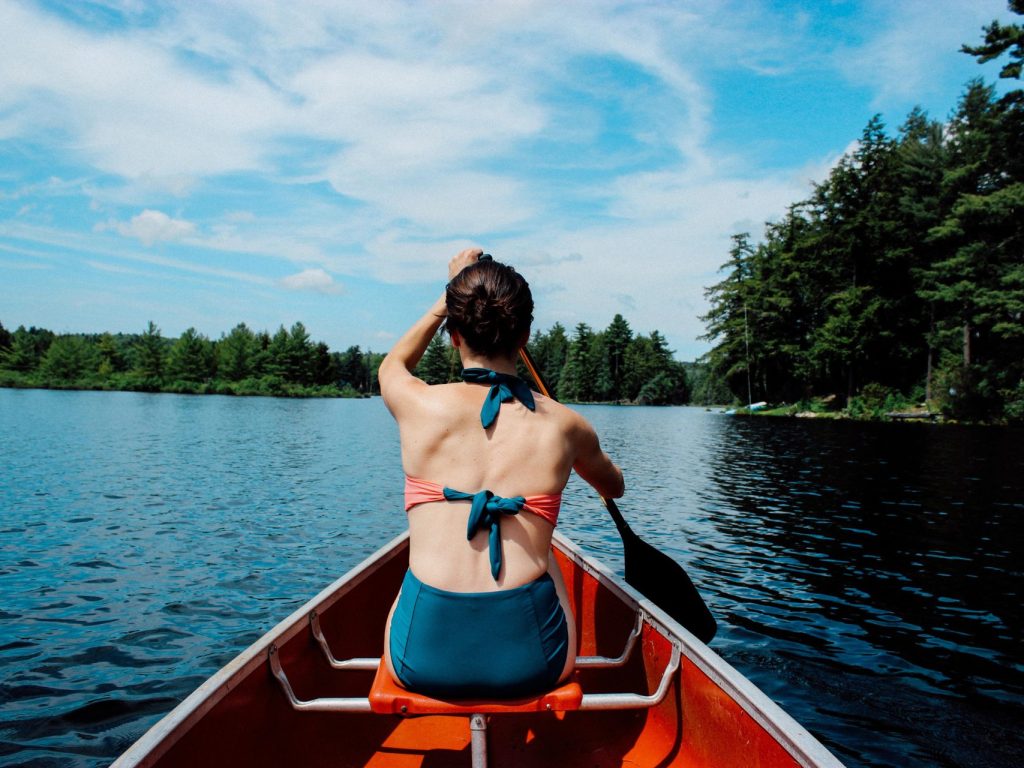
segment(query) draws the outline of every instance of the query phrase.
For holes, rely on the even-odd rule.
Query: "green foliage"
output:
[[[442,384],[451,382],[456,380],[457,375],[461,369],[459,361],[455,348],[446,342],[442,332],[438,332],[432,339],[415,370],[415,374],[428,384]]]
[[[923,389],[950,416],[980,420],[1011,419],[1024,370],[1024,95],[1017,89],[996,100],[994,89],[977,80],[969,84],[946,126],[930,120],[920,108],[912,111],[896,137],[890,137],[877,117],[868,122],[855,150],[843,157],[809,199],[791,207],[783,221],[767,225],[763,242],[753,244],[747,234],[735,235],[722,281],[705,291],[711,307],[703,318],[713,348],[704,358],[711,381],[725,381],[735,401],[808,402],[816,395],[837,394],[854,415],[872,415],[886,408],[885,401]],[[992,24],[981,47],[964,49],[984,61],[1010,53],[1003,77],[1020,78],[1022,27]],[[1011,6],[1019,14],[1024,6],[1015,1]]]
[[[1024,424],[1024,380],[1020,380],[1015,388],[1006,390],[1000,393],[1004,404],[1004,415],[1008,422],[1016,424]]]
[[[98,353],[94,346],[89,344],[82,336],[59,336],[53,340],[41,362],[41,373],[46,381],[63,382],[75,382],[87,374],[94,373],[98,364]]]
[[[963,46],[961,50],[976,57],[981,64],[1000,57],[1005,52],[1010,52],[1010,61],[1004,64],[1000,74],[1000,78],[1009,78],[1020,79],[1024,60],[1024,27],[1016,24],[1010,25],[1003,25],[994,20],[986,29],[984,44],[979,46]],[[1024,14],[1024,0],[1010,0],[1008,4],[1010,9],[1017,14]]]
[[[322,342],[313,343],[301,322],[288,331],[281,326],[272,337],[265,332],[254,333],[242,322],[215,342],[190,327],[178,339],[166,339],[152,321],[143,333],[135,335],[55,335],[43,329],[19,329],[11,335],[9,347],[0,350],[0,387],[38,387],[171,392],[181,394],[294,397],[362,397],[380,393],[376,374],[385,355],[351,346],[343,352],[333,352]],[[628,402],[653,405],[689,403],[691,392],[689,366],[676,361],[659,331],[635,336],[624,316],[616,315],[607,329],[597,334],[585,323],[578,324],[572,341],[558,322],[546,332],[536,331],[529,347],[553,395],[571,402]],[[457,352],[440,333],[433,338],[415,372],[430,385],[457,381],[461,363]],[[705,395],[722,386],[710,376],[707,366],[699,366],[699,379]]]
[[[237,382],[249,377],[254,371],[256,364],[255,354],[259,348],[256,336],[244,323],[240,323],[227,336],[222,336],[216,347],[217,359],[217,369],[221,378],[231,382]]]
[[[359,346],[350,346],[345,352],[338,354],[336,361],[337,369],[337,377],[342,386],[346,386],[358,391],[370,391],[370,371],[368,361],[368,356],[363,354]]]
[[[0,352],[0,365],[9,371],[26,372],[35,370],[38,366],[41,355],[40,348],[41,344],[35,329],[27,330],[22,325],[11,336],[9,347]]]
[[[712,374],[710,367],[706,363],[697,362],[693,363],[683,363],[691,391],[690,404],[706,406],[731,404],[735,401],[735,397],[726,384],[724,380]]]
[[[138,391],[160,391],[187,394],[253,395],[299,397],[362,397],[378,391],[375,374],[383,355],[351,348],[342,354],[332,353],[325,343],[312,343],[300,322],[289,331],[278,331],[278,347],[272,350],[273,340],[264,332],[257,335],[242,323],[215,343],[191,327],[177,339],[165,339],[152,321],[141,335],[56,335],[44,329],[22,327],[10,335],[8,346],[0,348],[0,387],[38,387]],[[341,379],[342,367],[351,381]]]
[[[199,334],[195,329],[190,327],[174,343],[169,352],[167,369],[170,377],[178,382],[200,383],[212,379],[216,373],[216,363],[217,357],[212,343],[206,337]]]
[[[559,386],[562,371],[566,363],[570,342],[563,326],[557,322],[545,333],[535,331],[529,347],[532,356],[554,399],[561,399]],[[525,369],[520,371],[521,376],[528,378]]]
[[[619,400],[625,398],[626,356],[630,345],[633,340],[633,333],[628,323],[621,314],[616,314],[611,323],[605,331],[603,340],[607,351],[607,356],[604,362],[607,367],[608,397],[613,400]]]
[[[142,334],[55,335],[43,329],[18,329],[11,336],[8,348],[0,349],[0,386],[67,388],[282,397],[362,397],[380,393],[376,374],[385,355],[351,346],[343,352],[332,352],[324,342],[313,342],[301,322],[273,333],[253,332],[242,322],[214,342],[191,327],[175,339],[166,339],[152,321]],[[587,323],[579,323],[571,340],[558,322],[546,332],[536,331],[529,347],[553,395],[572,402],[626,402],[655,405],[688,403],[691,391],[688,366],[675,361],[664,337],[656,330],[647,335],[635,335],[625,318],[617,314],[605,331],[595,333]],[[426,382],[436,384],[457,381],[461,362],[456,349],[439,333],[432,339],[415,372]],[[706,394],[716,388],[706,366],[702,366],[699,379]]]
[[[162,387],[163,383],[167,352],[165,342],[158,327],[150,320],[145,332],[140,336],[135,345],[134,365],[132,371],[135,377],[136,388],[146,390],[157,391]]]
[[[908,410],[917,404],[900,392],[880,384],[873,382],[864,386],[857,395],[849,400],[846,410],[848,415],[857,419],[871,419],[876,420],[884,418],[888,414]]]
[[[568,347],[564,365],[559,375],[557,387],[560,399],[572,402],[586,402],[595,400],[595,386],[597,378],[597,367],[593,358],[594,347],[593,343],[593,332],[589,325],[582,322],[576,325],[575,334]]]

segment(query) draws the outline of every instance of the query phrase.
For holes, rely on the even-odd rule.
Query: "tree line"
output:
[[[190,327],[178,339],[166,338],[152,321],[142,334],[55,334],[47,329],[21,327],[10,333],[0,324],[0,386],[149,391],[201,394],[293,396],[368,396],[380,393],[376,373],[384,355],[352,346],[342,352],[332,352],[324,342],[314,342],[301,322],[273,333],[252,331],[244,322],[214,341]],[[648,335],[635,334],[622,316],[617,314],[607,329],[599,332],[580,322],[571,338],[558,322],[548,332],[535,331],[529,347],[554,397],[571,402],[633,402],[641,404],[678,404],[690,401],[690,378],[701,373],[676,361],[664,338],[657,330]],[[439,332],[431,341],[415,373],[430,384],[458,381],[461,369],[457,353]],[[529,380],[524,368],[519,374]]]
[[[56,334],[45,329],[20,327],[12,333],[0,326],[0,386],[156,391],[201,394],[294,396],[365,396],[377,392],[376,370],[384,356],[353,345],[343,352],[331,352],[325,343],[312,341],[301,321],[286,330],[282,325],[275,334],[253,331],[243,322],[215,341],[189,327],[178,339],[166,339],[152,321],[142,334]]]
[[[648,335],[635,334],[626,319],[617,313],[606,329],[595,331],[588,323],[579,322],[570,337],[563,325],[557,323],[545,332],[535,331],[528,346],[540,374],[553,397],[562,401],[580,403],[606,402],[654,405],[684,404],[691,401],[691,386],[686,364],[676,361],[664,337],[656,329]],[[430,343],[416,373],[430,384],[458,381],[461,368],[457,353],[439,333]],[[532,379],[521,361],[518,365],[518,375],[528,381]]]
[[[1017,88],[998,99],[992,86],[976,80],[969,83],[949,120],[942,124],[916,107],[892,137],[878,115],[869,121],[855,149],[843,157],[808,199],[794,204],[780,221],[767,225],[761,242],[752,242],[749,233],[735,234],[723,281],[707,289],[706,339],[715,344],[705,358],[712,376],[724,382],[739,401],[795,402],[830,393],[846,403],[861,397],[925,399],[957,418],[1000,421],[1024,421],[1024,92]],[[962,48],[983,62],[1011,52],[1001,76],[1019,80],[1024,49],[1024,27],[994,23],[987,28],[984,45]],[[1011,10],[1024,14],[1024,2],[1013,0]]]

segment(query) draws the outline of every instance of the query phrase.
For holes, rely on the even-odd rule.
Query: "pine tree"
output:
[[[239,323],[228,335],[223,335],[217,344],[216,350],[217,358],[217,368],[220,378],[236,383],[254,374],[254,358],[257,347],[256,335],[243,323]]]
[[[82,336],[70,335],[56,337],[49,347],[41,362],[41,372],[53,384],[72,384],[84,375],[95,371],[97,364],[95,350]]]
[[[9,370],[21,372],[29,372],[35,370],[39,363],[39,356],[36,342],[32,334],[23,326],[19,326],[12,335],[10,347],[0,352],[0,365]]]
[[[569,346],[557,388],[561,399],[573,402],[588,402],[593,400],[597,369],[593,360],[592,347],[593,331],[587,323],[579,322],[575,329],[575,335]]]
[[[361,392],[369,392],[369,371],[367,367],[366,360],[359,346],[351,346],[339,355],[337,362],[338,378],[343,386],[349,386]]]
[[[564,326],[557,322],[545,333],[536,330],[529,346],[533,359],[553,398],[560,399],[559,385],[563,368],[565,364],[570,342],[566,334]],[[527,373],[524,369],[520,375],[529,380]]]
[[[416,368],[416,375],[428,384],[443,384],[454,380],[453,375],[453,365],[452,354],[455,349],[446,343],[442,332],[438,332],[432,339],[419,363]]]
[[[166,346],[160,330],[151,320],[145,332],[138,338],[134,350],[134,372],[138,378],[140,386],[144,389],[157,390],[162,386],[166,364]]]
[[[102,333],[96,341],[95,346],[97,358],[97,371],[101,379],[109,379],[113,374],[125,371],[128,366],[124,355],[117,339],[111,333]]]
[[[291,328],[287,338],[285,360],[285,379],[291,382],[302,384],[311,384],[314,377],[314,346],[307,331],[301,322],[296,322]]]
[[[203,382],[214,377],[216,372],[215,363],[216,359],[213,347],[208,338],[198,333],[195,328],[190,327],[174,343],[169,351],[167,370],[172,379],[194,383]]]
[[[604,342],[607,349],[607,367],[610,383],[608,398],[614,400],[619,400],[625,398],[624,385],[626,352],[633,337],[632,331],[628,323],[621,314],[616,314],[604,334]]]

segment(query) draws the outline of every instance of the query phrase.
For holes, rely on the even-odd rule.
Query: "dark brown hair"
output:
[[[472,351],[487,357],[506,357],[515,355],[530,330],[534,305],[528,282],[511,267],[488,259],[473,263],[464,269],[449,282],[446,289],[447,320],[445,329],[459,334]]]

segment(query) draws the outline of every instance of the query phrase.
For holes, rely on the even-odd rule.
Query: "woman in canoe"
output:
[[[445,294],[401,337],[379,367],[381,395],[399,426],[410,537],[410,566],[386,626],[385,659],[392,676],[401,685],[424,694],[453,698],[512,698],[537,694],[553,687],[570,675],[575,661],[576,637],[564,586],[549,551],[563,489],[573,468],[604,497],[620,497],[624,489],[622,473],[602,450],[593,427],[577,413],[534,391],[516,375],[516,357],[530,336],[533,302],[528,284],[513,268],[481,257],[480,249],[466,249],[450,260]],[[412,373],[443,321],[464,365],[463,382],[429,386]]]

